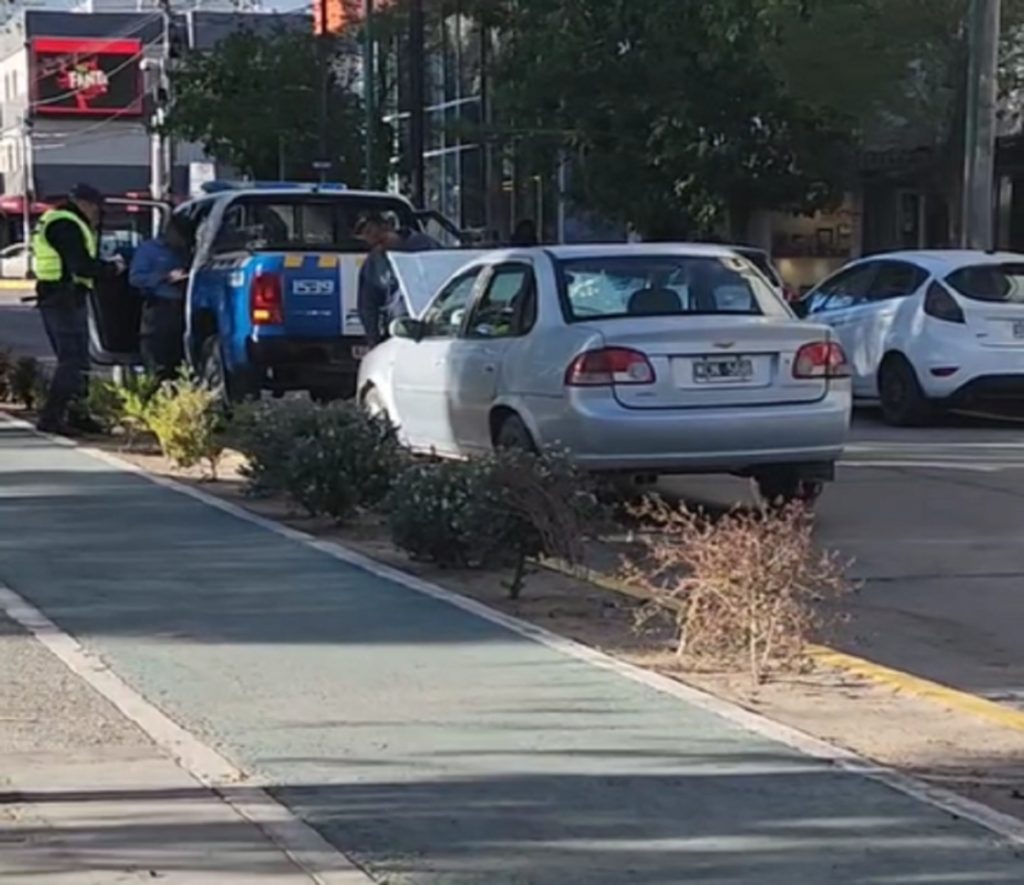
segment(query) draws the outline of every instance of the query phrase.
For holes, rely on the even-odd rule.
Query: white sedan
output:
[[[755,267],[729,249],[716,246],[646,245],[533,248],[464,255],[456,252],[394,254],[391,259],[412,315],[392,323],[392,336],[363,359],[358,380],[359,398],[369,409],[389,415],[411,448],[457,458],[501,446],[566,446],[580,465],[596,472],[652,477],[661,474],[719,472],[754,477],[766,497],[814,497],[842,452],[850,421],[851,398],[846,357],[828,329],[799,322]],[[460,268],[440,286],[426,284]]]
[[[851,361],[854,396],[861,400],[879,402],[886,421],[896,425],[923,425],[941,408],[987,406],[1001,402],[1016,405],[1024,401],[1024,255],[970,251],[920,251],[877,255],[849,264],[806,295],[801,312],[815,322],[832,327]]]

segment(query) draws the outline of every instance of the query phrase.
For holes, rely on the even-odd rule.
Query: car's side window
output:
[[[467,329],[467,337],[488,339],[516,337],[530,332],[536,317],[536,288],[533,270],[528,264],[517,264],[500,265],[492,274],[486,290],[475,307]]]
[[[877,275],[871,285],[868,299],[874,302],[901,298],[909,296],[918,290],[928,277],[927,271],[909,263],[900,261],[885,261],[880,267]]]
[[[451,338],[456,337],[462,325],[466,310],[471,301],[480,273],[480,268],[475,268],[451,281],[437,297],[423,316],[423,338]]]
[[[878,269],[878,263],[871,262],[853,267],[843,271],[821,285],[810,297],[809,314],[815,314],[849,308],[863,301],[866,297]]]

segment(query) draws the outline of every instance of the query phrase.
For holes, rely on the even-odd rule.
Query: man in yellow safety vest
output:
[[[47,336],[57,359],[57,367],[37,426],[41,431],[71,435],[100,429],[86,411],[89,362],[87,299],[98,278],[115,275],[125,270],[123,261],[105,262],[98,259],[98,231],[104,197],[93,187],[80,183],[74,187],[67,202],[42,214],[32,237],[33,270],[37,281],[37,301]]]

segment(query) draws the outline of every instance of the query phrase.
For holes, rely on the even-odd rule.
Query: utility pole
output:
[[[410,132],[409,143],[412,198],[415,206],[421,209],[425,207],[425,175],[424,164],[425,138],[425,32],[423,0],[411,0],[410,7],[409,40],[410,90]]]
[[[167,200],[170,195],[172,176],[172,165],[170,141],[165,132],[165,127],[170,99],[170,78],[169,74],[172,56],[171,40],[173,20],[170,0],[159,0],[162,19],[162,32],[160,54],[154,65],[156,72],[156,85],[154,97],[154,111],[151,121],[151,174],[150,193],[154,200]],[[158,230],[162,215],[154,209],[152,222],[154,233]]]
[[[377,123],[375,71],[375,49],[373,32],[374,0],[364,0],[364,29],[363,70],[365,118],[365,185],[368,190],[373,189],[376,183],[374,174],[375,162],[375,139]]]
[[[998,56],[1000,37],[1000,0],[971,0],[968,25],[969,53],[963,191],[963,208],[961,236],[962,245],[969,248],[987,250],[994,248],[994,190],[998,87]]]

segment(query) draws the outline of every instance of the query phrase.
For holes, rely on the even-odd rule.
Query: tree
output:
[[[332,175],[346,181],[362,182],[364,121],[359,97],[352,89],[353,70],[358,66],[348,45],[336,38],[318,38],[304,31],[282,28],[268,35],[245,29],[231,34],[210,53],[190,53],[173,76],[172,91],[174,98],[167,124],[168,132],[201,143],[210,156],[256,178],[315,178],[314,161],[325,160],[332,164]],[[321,104],[326,89],[326,127],[321,127]]]
[[[713,3],[681,3],[676,0],[489,0],[479,10],[497,30],[494,91],[499,133],[528,142],[536,157],[550,164],[557,153],[567,151],[572,161],[575,196],[586,206],[611,219],[635,224],[648,237],[691,236],[707,232],[728,217],[738,230],[751,210],[764,207],[811,209],[827,204],[844,188],[848,166],[848,126],[827,108],[802,100],[786,87],[768,49],[778,37],[778,22],[804,4],[794,0],[717,0]]]

